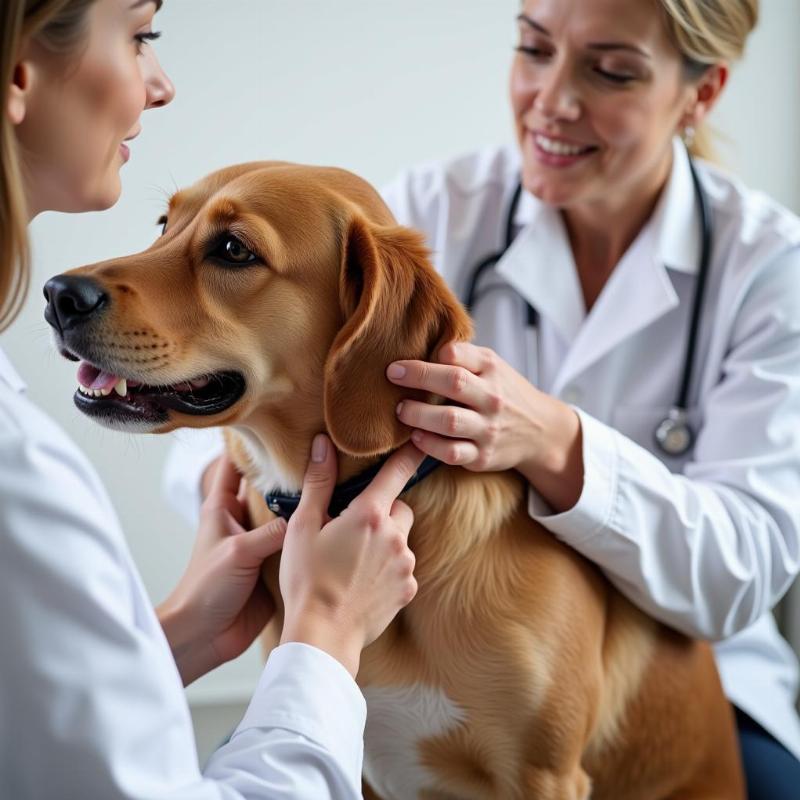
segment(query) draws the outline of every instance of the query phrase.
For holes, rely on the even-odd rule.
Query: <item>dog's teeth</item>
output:
[[[101,396],[105,397],[111,394],[112,389],[108,388],[104,388],[106,389],[101,389],[100,392]]]
[[[114,390],[119,396],[124,397],[127,395],[127,383],[126,379],[120,379],[116,385],[115,384]]]

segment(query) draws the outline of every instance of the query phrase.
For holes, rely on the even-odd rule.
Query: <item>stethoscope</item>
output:
[[[693,159],[689,157],[689,164],[693,183],[700,210],[701,250],[697,280],[691,313],[682,376],[677,397],[667,415],[654,429],[654,438],[657,446],[666,455],[674,457],[683,455],[689,451],[694,441],[694,432],[688,420],[688,399],[696,352],[697,338],[709,267],[713,234],[708,199],[699,179]],[[496,283],[480,292],[477,285],[482,275],[499,261],[511,245],[514,237],[514,220],[522,192],[522,183],[518,182],[510,202],[505,224],[505,237],[503,249],[488,256],[474,267],[469,280],[464,304],[471,313],[477,301],[494,289],[512,289],[506,283]],[[536,327],[539,321],[538,312],[527,302],[527,326]]]

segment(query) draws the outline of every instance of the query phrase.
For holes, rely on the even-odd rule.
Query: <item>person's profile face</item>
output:
[[[32,42],[23,56],[31,75],[31,87],[24,118],[17,128],[30,202],[34,210],[82,211],[103,209],[113,205],[120,193],[120,169],[130,156],[130,142],[141,130],[139,118],[144,109],[169,103],[174,94],[173,87],[161,69],[151,46],[153,19],[160,4],[152,0],[96,0],[87,13],[85,36],[73,54],[51,53],[42,43]]]
[[[518,20],[518,47],[512,66],[510,84],[512,108],[523,167],[523,183],[527,189],[546,202],[565,208],[583,203],[614,202],[616,193],[623,197],[665,177],[670,162],[670,141],[680,126],[693,92],[685,79],[682,56],[672,42],[656,3],[639,0],[524,0]]]

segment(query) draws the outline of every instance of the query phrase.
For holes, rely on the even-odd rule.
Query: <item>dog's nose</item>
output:
[[[62,332],[82,324],[98,313],[106,304],[108,298],[100,285],[90,278],[68,275],[59,275],[49,280],[44,286],[44,295],[47,302],[45,317],[49,324]]]

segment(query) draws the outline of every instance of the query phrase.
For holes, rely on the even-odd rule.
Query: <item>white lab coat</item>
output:
[[[0,798],[18,800],[62,799],[215,800],[246,798],[361,798],[360,781],[365,702],[352,678],[336,660],[317,649],[297,643],[284,645],[272,653],[244,718],[229,743],[213,756],[202,775],[198,766],[191,721],[181,682],[166,640],[134,566],[110,502],[93,468],[61,430],[25,397],[23,384],[0,350]]]
[[[529,512],[555,535],[599,565],[622,592],[651,615],[689,634],[714,640],[726,694],[800,758],[800,724],[794,705],[798,682],[797,660],[778,632],[770,612],[800,570],[800,220],[780,206],[704,163],[697,165],[713,211],[713,252],[692,384],[689,417],[697,434],[694,448],[683,458],[668,458],[655,449],[653,433],[677,396],[700,253],[698,211],[685,150],[675,141],[672,175],[653,216],[623,257],[587,316],[562,218],[557,211],[524,192],[515,219],[518,235],[482,287],[503,282],[509,289],[492,290],[475,308],[476,342],[489,346],[541,389],[575,406],[582,421],[585,478],[579,502],[566,513],[554,514],[531,489]],[[473,266],[503,245],[507,209],[520,171],[515,148],[498,148],[406,171],[382,193],[399,222],[424,232],[438,270],[463,299]],[[172,452],[165,477],[168,491],[185,513],[199,502],[197,487],[200,471],[220,449],[212,434],[184,435]],[[523,297],[540,313],[537,329],[527,327]]]

